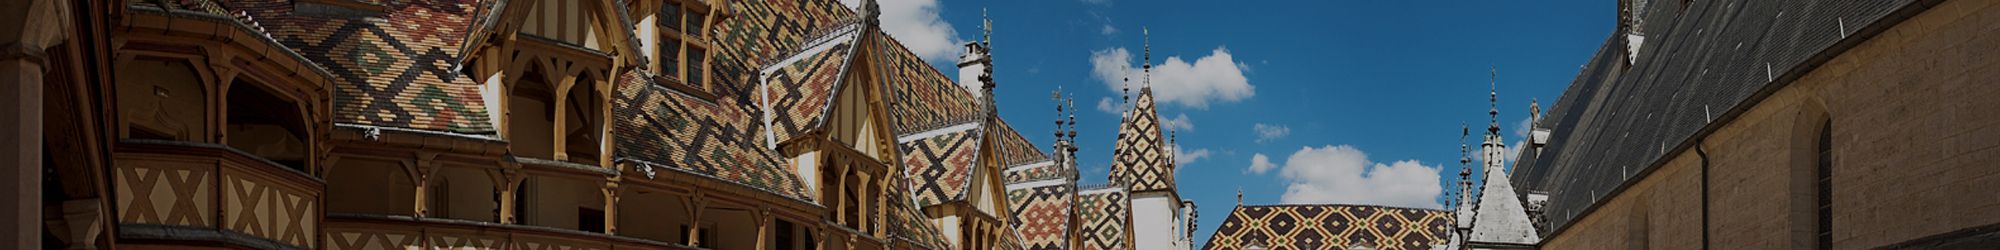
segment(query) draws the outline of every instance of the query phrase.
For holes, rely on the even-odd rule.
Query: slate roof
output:
[[[472,134],[492,134],[494,130],[476,82],[451,69],[461,56],[459,50],[474,18],[474,0],[438,1],[383,1],[375,4],[385,7],[388,11],[377,14],[331,13],[296,13],[291,1],[265,0],[230,1],[227,6],[252,16],[271,36],[330,72],[336,77],[333,94],[333,116],[335,122],[340,123]]]
[[[1102,250],[1129,249],[1133,247],[1131,240],[1131,214],[1130,193],[1125,187],[1105,187],[1085,188],[1077,194],[1075,211],[1079,226],[1081,249],[1088,250]]]
[[[1141,88],[1139,96],[1121,124],[1119,137],[1114,149],[1116,153],[1108,179],[1113,182],[1129,185],[1132,191],[1137,192],[1174,189],[1175,182],[1173,161],[1168,158],[1172,153],[1166,149],[1166,138],[1162,134],[1150,87]]]
[[[1451,232],[1451,216],[1447,211],[1437,210],[1356,205],[1267,205],[1263,206],[1240,206],[1234,209],[1216,229],[1204,248],[1210,250],[1243,249],[1252,245],[1260,245],[1270,249],[1346,249],[1353,244],[1368,243],[1379,249],[1428,249],[1449,243],[1447,237]]]
[[[1065,181],[1055,181],[1045,185],[1014,188],[1009,188],[1006,194],[1012,215],[1010,223],[1022,239],[1022,247],[1027,250],[1044,250],[1067,249],[1072,240],[1070,236],[1074,229],[1069,225],[1074,213],[1073,206],[1076,199],[1076,185]]]
[[[1688,6],[1680,6],[1684,1],[1651,1],[1644,18],[1645,43],[1635,64],[1625,65],[1624,34],[1613,34],[1588,63],[1540,125],[1552,130],[1547,148],[1531,162],[1522,160],[1516,181],[1519,191],[1547,191],[1550,196],[1545,212],[1546,220],[1557,230],[1637,174],[1658,165],[1666,154],[1690,141],[1691,137],[1707,125],[1707,119],[1753,104],[1744,102],[1795,68],[1812,68],[1815,55],[1834,47],[1841,39],[1867,39],[1856,32],[1884,21],[1901,22],[1885,18],[1917,1],[1899,0],[1773,1],[1727,0],[1721,1],[1698,1]]]

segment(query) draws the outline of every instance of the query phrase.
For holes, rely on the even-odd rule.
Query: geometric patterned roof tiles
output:
[[[379,4],[388,10],[375,16],[294,13],[292,1],[263,0],[259,1],[232,1],[229,6],[252,15],[269,35],[332,73],[336,78],[333,90],[334,120],[340,123],[476,134],[495,132],[476,82],[451,69],[461,56],[459,51],[473,18],[473,0],[436,2],[388,1]]]
[[[1078,232],[1081,238],[1082,249],[1089,250],[1103,250],[1126,249],[1132,248],[1130,221],[1131,214],[1129,197],[1130,193],[1122,187],[1112,187],[1090,189],[1078,192],[1076,211],[1080,227]]]
[[[1116,153],[1109,176],[1109,180],[1126,184],[1135,192],[1159,190],[1169,190],[1174,188],[1174,163],[1167,157],[1174,152],[1168,152],[1165,137],[1161,135],[1159,120],[1156,113],[1150,87],[1142,88],[1134,105],[1121,124],[1120,135],[1114,149]]]
[[[974,127],[958,131],[948,132],[925,138],[899,143],[899,150],[904,153],[907,178],[911,179],[912,198],[920,208],[964,199],[969,188],[973,166],[978,164],[978,145],[980,145],[982,129]]]
[[[1250,246],[1262,246],[1268,249],[1344,249],[1355,244],[1368,244],[1377,249],[1427,249],[1446,244],[1451,225],[1449,212],[1439,210],[1349,205],[1268,205],[1264,206],[1238,206],[1216,229],[1203,249],[1218,250],[1245,249]]]
[[[877,43],[886,47],[881,50],[884,59],[879,65],[883,66],[894,92],[891,109],[897,135],[906,135],[969,122],[975,122],[983,116],[978,103],[981,99],[973,96],[936,69],[889,36],[883,36],[888,42]]]
[[[762,137],[756,136],[757,123],[753,122],[749,112],[733,98],[722,98],[716,103],[708,103],[691,96],[680,94],[646,80],[635,71],[630,71],[617,86],[613,105],[616,133],[616,155],[621,159],[639,160],[665,167],[709,176],[804,200],[811,200],[795,174],[789,170],[777,153],[762,146]]]
[[[835,89],[846,70],[857,37],[853,31],[830,39],[837,39],[813,46],[806,52],[780,61],[781,65],[776,65],[765,71],[768,95],[761,94],[753,96],[760,105],[768,107],[772,117],[771,126],[777,138],[791,138],[816,126],[829,108],[830,100],[837,94]]]
[[[1072,207],[1076,194],[1075,185],[1065,182],[1060,184],[1013,189],[1007,190],[1007,197],[1013,217],[1010,222],[1023,239],[1023,247],[1028,250],[1043,250],[1066,249],[1070,242]]]

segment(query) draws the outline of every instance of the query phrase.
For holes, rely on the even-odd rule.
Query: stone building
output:
[[[2000,247],[2000,205],[2000,171],[1993,162],[2000,161],[2000,97],[2000,69],[2000,1],[1968,0],[1818,1],[1698,1],[1620,0],[1619,23],[1546,117],[1537,118],[1529,148],[1519,155],[1514,188],[1529,191],[1530,204],[1545,202],[1536,212],[1544,223],[1538,247],[1554,249],[1658,248],[1783,249],[1934,248],[1989,249]]]
[[[28,0],[2,4],[5,47],[0,57],[9,102],[0,158],[19,167],[9,179],[5,242],[14,248],[485,249],[1014,249],[1022,247],[1001,181],[1001,169],[1052,161],[1000,118],[994,101],[990,38],[969,44],[956,82],[881,30],[873,0],[852,9],[832,0],[639,0],[625,1],[475,0],[419,1],[385,0],[184,0],[74,1]]]

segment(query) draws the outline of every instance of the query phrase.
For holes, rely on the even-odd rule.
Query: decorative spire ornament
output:
[[[1491,118],[1491,122],[1488,131],[1491,134],[1497,134],[1500,128],[1498,123],[1497,116],[1498,112],[1497,107],[1497,67],[1490,66],[1490,76],[1489,81],[1490,85],[1489,100],[1490,109],[1489,114]]]
[[[1150,59],[1150,37],[1149,28],[1142,26],[1143,52],[1144,63],[1142,67],[1144,71],[1143,89],[1150,92],[1150,69],[1152,66]]]

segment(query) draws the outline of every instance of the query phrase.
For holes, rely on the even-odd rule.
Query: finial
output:
[[[879,24],[880,17],[881,12],[879,6],[875,0],[863,0],[860,6],[860,14],[871,24]]]
[[[1064,109],[1061,97],[1061,86],[1057,86],[1059,87],[1051,92],[1051,98],[1055,103],[1056,115],[1059,116],[1055,120],[1055,138],[1057,142],[1061,142],[1063,139],[1064,130],[1063,126],[1064,122],[1063,118],[1064,114]]]
[[[1497,106],[1497,67],[1490,66],[1490,76],[1489,81],[1490,85],[1489,100],[1489,113],[1491,120],[1491,122],[1488,130],[1490,134],[1497,134],[1499,130],[1499,126],[1497,118],[1498,113]]]
[[[1074,142],[1077,136],[1076,121],[1076,113],[1074,92],[1073,94],[1072,92],[1066,101],[1069,107],[1068,124],[1067,123],[1069,141]],[[1069,151],[1073,152],[1077,150],[1073,144],[1069,149]]]
[[[1142,67],[1145,75],[1143,79],[1143,89],[1150,90],[1150,69],[1152,66],[1150,59],[1150,37],[1149,28],[1142,26],[1143,52],[1144,63]]]
[[[993,26],[989,14],[986,8],[982,8],[983,30],[984,33],[983,42],[987,47],[991,47],[992,28]]]

